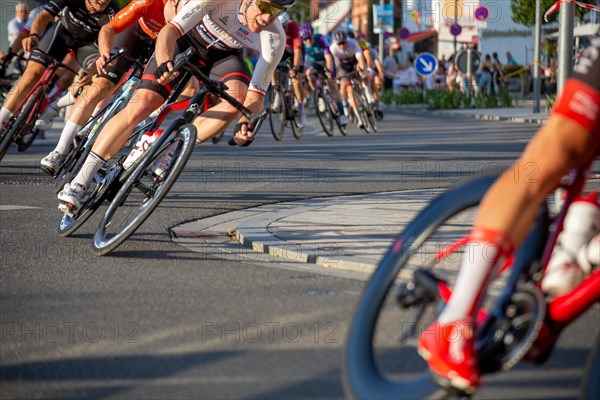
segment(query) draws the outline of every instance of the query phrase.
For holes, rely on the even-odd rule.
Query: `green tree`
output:
[[[512,21],[528,26],[535,26],[535,6],[536,0],[511,0]],[[555,0],[542,0],[542,15],[557,1]],[[577,18],[581,21],[585,12],[588,12],[584,8],[575,6],[575,11]],[[548,17],[548,22],[557,21],[559,13],[557,12]],[[595,4],[595,0],[577,0],[581,2],[591,4]],[[541,22],[545,24],[545,21]]]

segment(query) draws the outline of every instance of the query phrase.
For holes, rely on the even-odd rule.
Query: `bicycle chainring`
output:
[[[546,303],[542,292],[539,287],[529,282],[518,286],[515,290],[495,315],[490,314],[486,322],[478,329],[476,346],[479,357],[479,368],[482,373],[496,372],[500,370],[507,371],[524,358],[533,345],[545,319]]]

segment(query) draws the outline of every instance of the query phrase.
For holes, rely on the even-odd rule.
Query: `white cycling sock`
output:
[[[492,247],[489,243],[471,242],[466,245],[464,249],[461,268],[455,285],[452,289],[452,294],[448,303],[437,320],[442,324],[466,319],[474,305],[481,289],[497,257],[498,251],[498,247]]]
[[[71,93],[67,90],[65,94],[61,97],[58,99],[57,104],[58,108],[63,108],[67,106],[75,104],[75,100]]]
[[[3,107],[0,110],[0,127],[1,127],[13,116],[13,112],[12,112],[7,109]]]
[[[87,189],[98,171],[106,162],[99,156],[93,152],[90,152],[81,169],[72,182],[73,184],[77,183],[83,186]]]
[[[59,140],[58,144],[54,150],[61,154],[65,154],[69,146],[72,142],[76,135],[82,127],[82,125],[78,125],[71,121],[67,121],[64,127]]]

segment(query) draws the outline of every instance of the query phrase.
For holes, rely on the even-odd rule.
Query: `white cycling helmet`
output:
[[[287,12],[283,12],[282,14],[278,16],[278,18],[284,26],[289,22],[290,18]]]

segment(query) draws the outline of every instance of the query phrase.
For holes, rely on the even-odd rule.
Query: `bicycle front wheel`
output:
[[[320,123],[323,128],[324,132],[329,136],[333,136],[333,116],[330,107],[327,103],[326,98],[324,94],[322,89],[318,89],[315,93],[314,101],[317,115]]]
[[[35,120],[36,115],[33,115],[39,100],[43,94],[43,89],[40,85],[26,103],[25,105],[18,114],[12,117],[13,119],[0,137],[0,161],[4,157],[10,146],[19,136],[23,136],[31,127]]]
[[[114,250],[139,228],[166,195],[181,173],[192,153],[196,140],[197,132],[195,127],[191,124],[185,124],[177,129],[176,133],[170,135],[157,152],[148,151],[145,159],[141,161],[123,184],[115,196],[104,215],[94,236],[93,243],[95,254],[104,255]],[[164,168],[160,175],[156,175],[158,164],[162,164]],[[168,157],[169,161],[165,162],[164,157]]]
[[[413,220],[396,240],[380,263],[367,284],[359,303],[349,332],[343,367],[344,388],[349,397],[386,399],[425,398],[439,393],[441,389],[431,381],[426,362],[417,355],[416,346],[419,335],[435,320],[445,301],[439,294],[426,290],[417,290],[421,281],[427,283],[422,288],[437,287],[441,284],[452,287],[461,263],[462,253],[455,245],[470,232],[475,214],[475,209],[494,180],[487,179],[476,181],[446,192],[435,200]]]
[[[268,103],[271,109],[269,116],[269,122],[273,136],[278,141],[282,140],[284,133],[287,118],[286,111],[286,107],[284,103],[284,94],[280,86],[274,86],[269,93]]]

